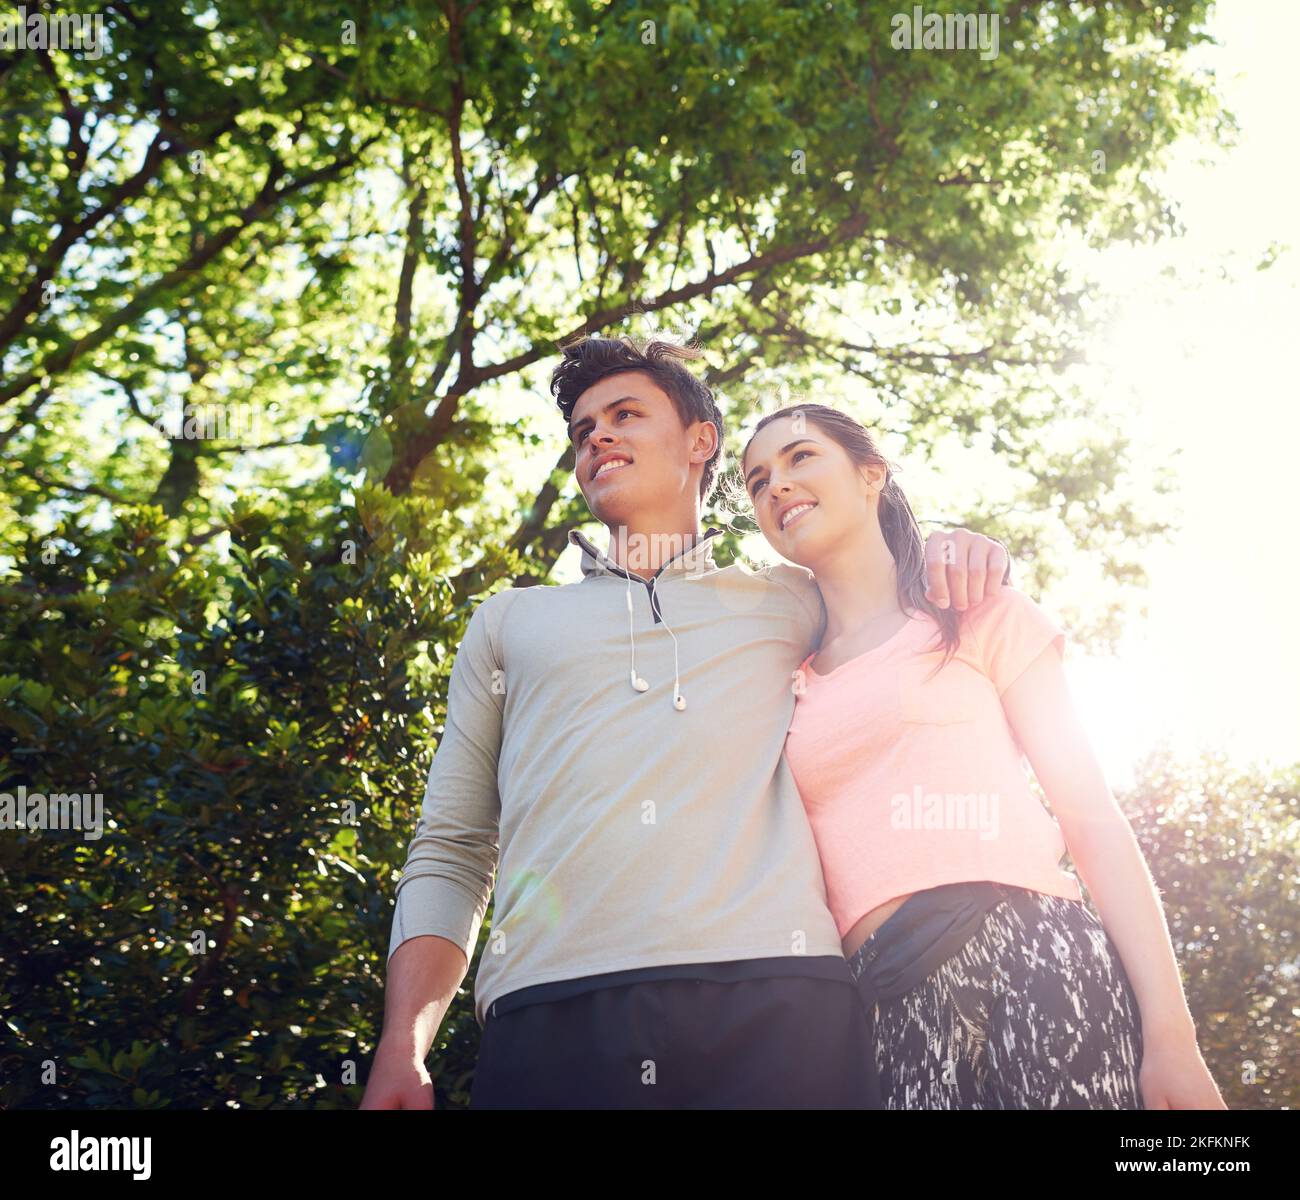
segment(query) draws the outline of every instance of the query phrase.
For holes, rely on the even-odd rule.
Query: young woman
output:
[[[999,580],[990,582],[993,595],[967,613],[937,606],[927,598],[924,542],[906,499],[867,431],[852,418],[820,404],[799,404],[764,417],[745,449],[741,473],[763,535],[784,558],[812,570],[827,606],[827,625],[820,647],[796,672],[797,704],[785,751],[816,836],[831,908],[870,1020],[882,1098],[889,1108],[1224,1108],[1200,1053],[1158,896],[1140,850],[1100,771],[1070,699],[1061,667],[1065,634],[1031,598]],[[1067,846],[1103,920],[1085,907],[1077,880],[1059,866]],[[1036,773],[1057,820],[1030,789],[1021,751]]]

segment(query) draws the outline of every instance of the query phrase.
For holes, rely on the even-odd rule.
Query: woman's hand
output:
[[[1184,1035],[1176,1038],[1156,1038],[1145,1044],[1139,1082],[1144,1105],[1147,1110],[1164,1109],[1227,1109],[1222,1096],[1201,1055],[1195,1040]]]

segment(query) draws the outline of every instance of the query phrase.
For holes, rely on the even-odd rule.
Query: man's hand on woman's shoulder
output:
[[[925,555],[927,585],[926,597],[940,608],[952,607],[959,612],[976,606],[999,593],[1003,585],[1010,583],[1010,564],[1008,552],[1000,542],[981,534],[960,529],[932,532],[926,540]]]

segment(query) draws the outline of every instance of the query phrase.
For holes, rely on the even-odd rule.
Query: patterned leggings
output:
[[[1143,1051],[1138,1007],[1122,963],[1098,918],[1081,902],[1018,888],[986,915],[982,925],[962,949],[907,993],[872,1005],[874,1055],[885,1109],[970,1109],[1143,1108],[1137,1079]],[[870,938],[848,962],[856,980]]]

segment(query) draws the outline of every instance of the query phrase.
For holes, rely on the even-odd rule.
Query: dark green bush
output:
[[[353,1106],[360,1098],[382,1011],[382,981],[394,872],[403,862],[442,710],[446,671],[469,606],[453,602],[448,583],[343,519],[321,529],[247,510],[235,516],[229,558],[206,554],[201,565],[164,543],[168,525],[156,508],[128,513],[106,532],[69,527],[57,539],[29,543],[6,588],[0,644],[0,792],[102,792],[105,828],[98,840],[74,830],[11,830],[0,834],[0,890],[6,916],[0,944],[0,1006],[4,1014],[0,1103],[7,1107]],[[477,1038],[449,1029],[448,1080],[471,1071]]]

